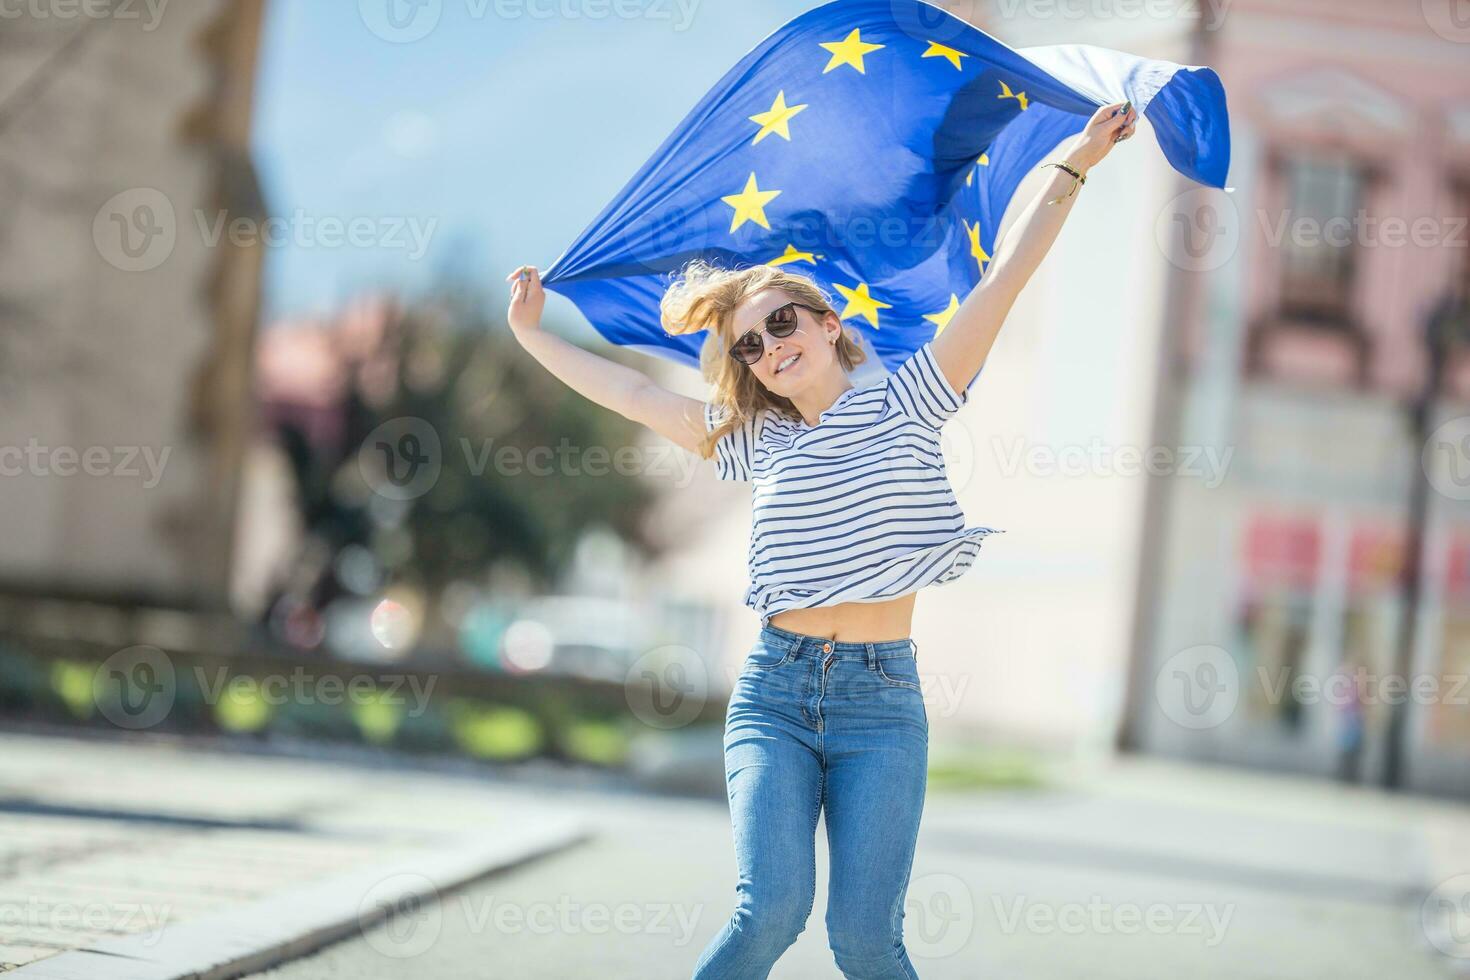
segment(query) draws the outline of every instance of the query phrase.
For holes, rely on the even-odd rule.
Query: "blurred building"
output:
[[[1241,0],[1205,14],[1213,29],[1199,31],[1201,61],[1220,70],[1232,111],[1232,196],[1187,189],[1160,219],[1172,266],[1153,444],[1229,452],[1228,476],[1215,488],[1177,474],[1152,480],[1139,600],[1138,645],[1125,737],[1135,746],[1169,754],[1380,782],[1391,767],[1389,729],[1395,709],[1406,712],[1399,760],[1405,786],[1470,793],[1470,515],[1466,444],[1444,438],[1447,461],[1415,437],[1409,409],[1430,381],[1426,323],[1446,295],[1464,297],[1470,274],[1466,216],[1470,211],[1470,31],[1431,4]],[[1428,430],[1470,412],[1470,353],[1452,350]],[[1412,491],[1430,474],[1420,603],[1406,609],[1405,592]],[[1418,617],[1415,648],[1401,660],[1403,616]]]
[[[248,428],[250,355],[256,320],[261,248],[222,231],[219,220],[259,222],[263,212],[247,148],[262,0],[200,0],[186,4],[16,5],[0,32],[0,397],[4,509],[0,509],[0,590],[15,595],[204,612],[226,608],[240,463]]]

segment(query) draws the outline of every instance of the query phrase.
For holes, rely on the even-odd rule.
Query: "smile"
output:
[[[779,374],[796,362],[801,357],[800,353],[795,353],[784,359],[775,366],[774,373]]]

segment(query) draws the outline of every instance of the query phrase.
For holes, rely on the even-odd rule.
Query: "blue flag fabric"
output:
[[[838,0],[801,15],[769,36],[719,82],[542,278],[546,287],[569,297],[608,341],[696,365],[705,334],[669,336],[660,325],[658,306],[675,270],[694,257],[729,266],[782,265],[814,278],[833,298],[839,314],[889,370],[937,333],[985,272],[1005,209],[1021,180],[1066,138],[1080,131],[1099,106],[1128,99],[1147,118],[1167,159],[1179,172],[1206,186],[1225,186],[1230,136],[1224,90],[1215,72],[1083,45],[1014,49],[924,0]]]

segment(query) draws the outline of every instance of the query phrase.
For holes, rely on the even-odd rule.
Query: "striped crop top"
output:
[[[753,483],[748,588],[744,600],[767,624],[774,614],[789,609],[883,600],[956,579],[972,565],[984,537],[998,531],[987,527],[967,527],[948,479],[940,446],[941,427],[966,403],[969,393],[957,393],[943,375],[927,342],[882,381],[843,392],[815,426],[766,410],[720,438],[714,449],[719,479]],[[713,431],[720,419],[716,405],[704,403],[706,431]]]

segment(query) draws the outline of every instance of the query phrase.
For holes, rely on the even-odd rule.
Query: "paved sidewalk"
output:
[[[735,872],[727,813],[720,800],[676,799],[552,779],[534,783],[180,749],[165,744],[0,736],[0,957],[23,979],[82,980],[259,974],[286,980],[415,976],[470,979],[513,962],[516,977],[684,976],[731,908]],[[1260,978],[1441,978],[1470,973],[1470,806],[1239,770],[1130,759],[1057,773],[1041,790],[929,793],[907,906],[907,944],[922,975],[932,977]],[[822,916],[827,902],[825,833],[818,830],[818,895],[808,927],[772,977],[835,976]],[[594,839],[566,851],[568,815],[596,823]]]
[[[1370,901],[1408,901],[1449,876],[1470,870],[1470,804],[1386,793],[1378,789],[1233,768],[1186,765],[1158,759],[1125,757],[1106,765],[1056,773],[1050,793],[989,793],[982,806],[962,795],[931,794],[923,817],[926,831],[958,841],[978,837],[1005,842],[1006,852],[1017,857],[1034,850],[1037,860],[1084,853],[1140,871],[1155,870],[1301,890],[1319,888]]]
[[[178,960],[180,971],[156,964],[138,967],[138,976],[183,975],[181,956],[206,958],[216,968],[237,958],[270,963],[272,950],[302,952],[339,932],[354,932],[423,892],[431,892],[577,840],[585,832],[565,808],[532,791],[459,778],[181,749],[161,744],[0,735],[0,973],[28,965],[18,976],[101,976],[71,949],[102,949],[117,957],[112,963]],[[270,910],[292,908],[292,895],[311,900],[285,923]],[[236,919],[228,930],[237,946],[226,956],[227,936],[200,934]],[[120,965],[107,976],[124,976]]]
[[[1470,810],[1465,806],[1255,773],[1131,760],[1061,775],[1048,789],[929,793],[905,912],[906,946],[924,980],[991,978],[1038,980],[1386,980],[1444,980],[1470,961],[1439,948],[1420,918],[1426,891],[1457,865],[1440,863],[1430,842],[1440,827],[1470,838]],[[506,975],[522,980],[562,980],[569,977],[687,978],[699,954],[733,909],[736,875],[727,812],[719,802],[605,794],[588,800],[596,809],[599,834],[585,845],[472,885],[407,919],[262,973],[257,980],[386,980],[406,976],[461,980]],[[817,828],[817,895],[805,929],[771,974],[772,980],[837,977],[825,923],[828,874],[825,831]]]
[[[984,800],[932,796],[926,808],[923,841],[947,861],[919,858],[915,868],[942,892],[948,872],[961,866],[985,867],[984,878],[966,877],[961,897],[974,903],[975,933],[987,939],[986,970],[998,976],[1294,978],[1426,978],[1470,975],[1470,807],[1461,802],[1385,793],[1379,789],[1230,768],[1131,758],[1061,776],[1053,793],[996,793]]]

